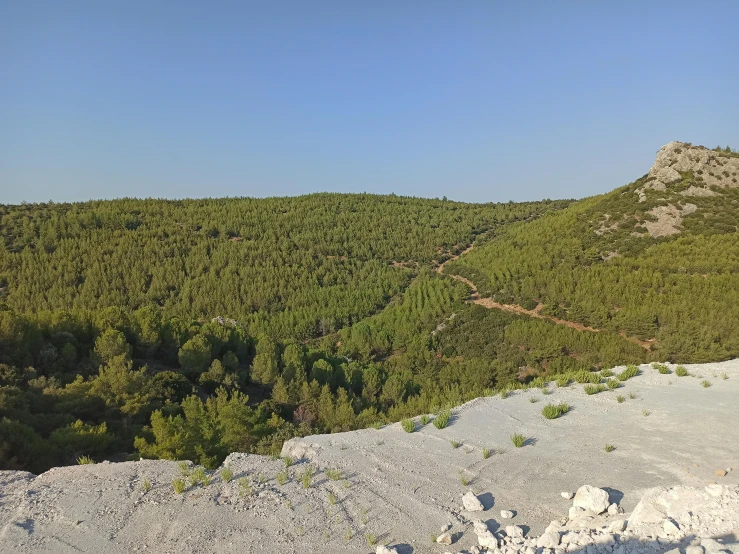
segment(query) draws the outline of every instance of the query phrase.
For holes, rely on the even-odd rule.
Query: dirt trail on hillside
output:
[[[458,281],[465,283],[471,289],[471,293],[468,299],[469,302],[490,309],[496,309],[509,312],[541,319],[546,319],[560,325],[564,325],[573,329],[580,331],[600,332],[601,329],[586,326],[579,323],[561,319],[540,313],[543,308],[543,304],[539,303],[534,309],[529,310],[519,305],[513,304],[502,304],[497,302],[490,298],[481,298],[477,288],[473,282],[466,278],[455,274],[443,273],[446,275]],[[619,332],[620,336],[631,342],[637,344],[645,349],[649,350],[654,342],[654,339],[647,341],[626,335],[624,332]],[[470,251],[474,248],[474,243],[457,255],[453,255],[450,259],[439,265],[436,269],[437,273],[442,273],[446,264],[457,259]]]

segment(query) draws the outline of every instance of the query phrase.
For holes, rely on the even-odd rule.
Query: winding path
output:
[[[474,247],[474,243],[461,252],[453,256],[435,268],[438,273],[446,275],[458,281],[465,283],[471,289],[471,293],[468,299],[469,302],[490,309],[496,309],[509,312],[541,319],[546,319],[560,325],[564,325],[573,329],[580,331],[600,332],[601,329],[586,326],[579,323],[565,320],[543,314],[541,312],[544,304],[540,303],[533,309],[529,310],[519,305],[513,304],[502,304],[497,302],[490,298],[481,298],[477,288],[473,282],[468,279],[458,275],[443,272],[445,265],[471,251]],[[627,340],[649,350],[656,340],[653,339],[647,341],[628,336],[623,331],[618,334]]]

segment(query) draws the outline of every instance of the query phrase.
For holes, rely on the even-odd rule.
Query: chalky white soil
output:
[[[368,539],[397,548],[398,554],[470,551],[477,541],[472,521],[481,520],[502,539],[506,525],[520,525],[528,538],[541,535],[554,519],[560,521],[563,544],[549,552],[536,547],[536,540],[501,541],[500,552],[538,554],[573,552],[661,552],[677,547],[698,554],[727,550],[739,553],[739,384],[739,359],[728,362],[687,366],[691,376],[662,375],[648,366],[618,389],[587,396],[581,384],[559,389],[551,382],[548,396],[537,389],[515,392],[507,398],[480,398],[456,409],[451,424],[440,431],[430,424],[409,435],[397,424],[375,429],[297,439],[286,443],[282,454],[294,458],[289,482],[280,486],[274,477],[285,467],[282,461],[253,455],[232,454],[226,462],[236,475],[229,484],[216,475],[208,487],[194,486],[178,496],[170,484],[181,472],[176,462],[146,461],[55,468],[37,477],[23,472],[0,471],[0,552],[99,552],[224,552],[375,552]],[[605,489],[625,513],[566,521],[571,502],[559,493],[576,491],[583,483]],[[608,535],[594,531],[620,518],[626,520],[649,488],[688,486],[662,494],[681,501],[668,506],[655,491],[648,495],[657,506],[651,524],[629,525],[625,532]],[[557,420],[546,420],[540,413],[546,403],[568,401],[573,410]],[[483,503],[484,511],[465,512],[460,497],[471,488]],[[451,546],[431,542],[448,524],[455,541]],[[316,471],[307,490],[295,476],[311,465]],[[509,436],[517,432],[531,438],[526,447],[514,448]],[[247,477],[255,493],[241,496],[237,479]],[[675,534],[665,534],[663,518],[671,518],[680,530]],[[323,471],[341,469],[342,479],[332,480]],[[709,495],[703,487],[712,483],[724,485]],[[699,551],[689,545],[713,537]],[[514,512],[514,519],[501,519],[501,509]],[[154,486],[146,493],[141,489],[145,478]],[[483,447],[495,452],[483,460]],[[707,389],[699,384],[705,379],[712,383]],[[616,448],[606,453],[605,444]],[[453,449],[450,440],[462,445]]]

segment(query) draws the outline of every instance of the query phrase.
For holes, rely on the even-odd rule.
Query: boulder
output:
[[[609,523],[607,530],[612,533],[617,533],[621,532],[625,529],[626,525],[626,521],[622,519],[618,519]]]
[[[584,485],[576,492],[573,502],[573,506],[581,508],[585,510],[589,510],[597,515],[607,510],[610,504],[608,493],[604,490],[588,485]]]
[[[616,515],[623,512],[622,511],[616,503],[611,503],[613,504],[609,505],[608,510],[607,510],[609,515]]]
[[[502,510],[500,513],[501,518],[506,519],[510,519],[514,517],[514,513],[512,511],[506,510]]]
[[[477,520],[473,522],[473,529],[478,539],[478,544],[482,547],[492,550],[498,548],[498,540],[489,529],[487,525],[481,521]]]
[[[556,548],[560,543],[560,534],[557,532],[552,532],[550,531],[543,534],[538,538],[536,544],[537,548]]]
[[[477,497],[472,491],[468,491],[468,492],[464,494],[462,498],[462,502],[463,506],[466,511],[484,511],[484,506]]]
[[[523,538],[524,534],[523,529],[516,525],[509,525],[505,527],[505,532],[508,537],[515,538]]]

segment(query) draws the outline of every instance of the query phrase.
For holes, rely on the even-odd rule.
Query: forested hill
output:
[[[481,295],[506,304],[516,304],[531,309],[542,303],[541,313],[593,327],[653,341],[653,356],[683,362],[721,361],[739,354],[739,154],[728,148],[710,150],[675,141],[661,149],[648,175],[612,192],[573,203],[566,209],[534,221],[511,226],[444,269],[449,273],[461,275],[475,283]]]
[[[421,265],[430,267],[470,244],[476,235],[517,220],[525,219],[566,204],[561,202],[477,204],[376,195],[317,194],[293,198],[193,200],[174,201],[129,199],[71,204],[34,204],[0,207],[0,308],[19,314],[63,310],[99,312],[113,306],[131,311],[150,306],[161,308],[163,316],[196,319],[222,315],[245,323],[253,336],[263,331],[275,338],[307,338],[331,332],[375,312],[406,287]]]

